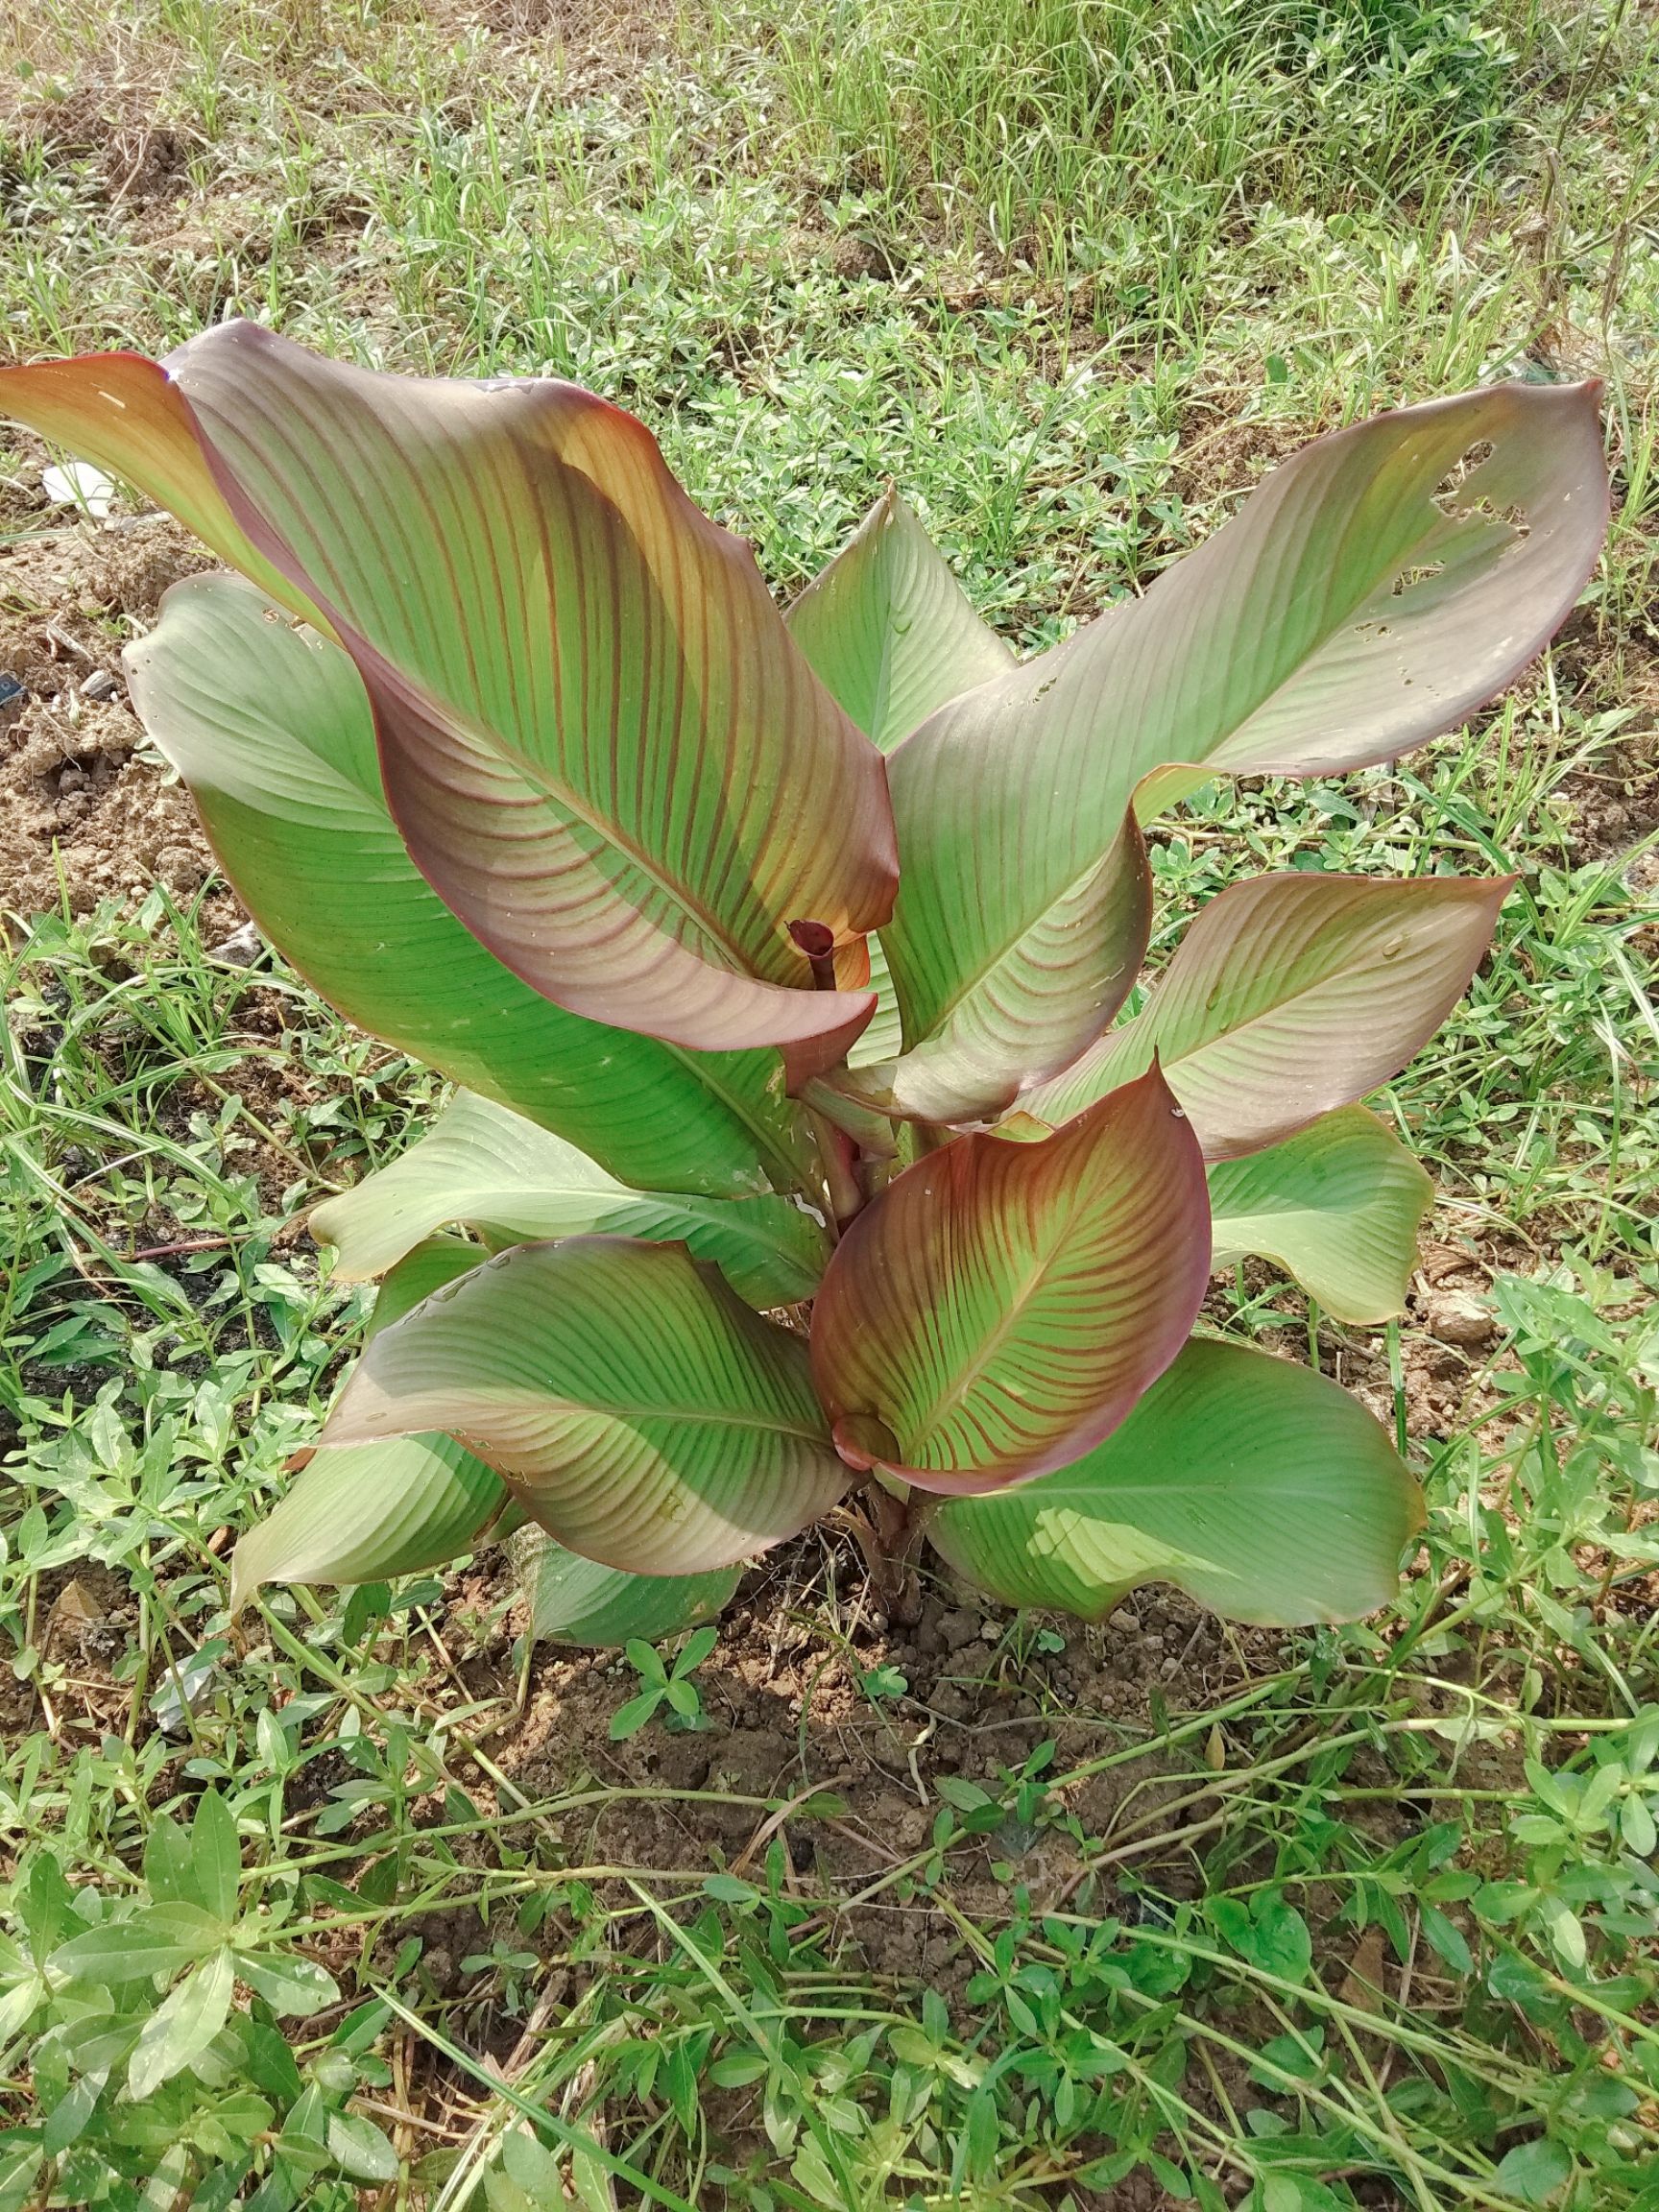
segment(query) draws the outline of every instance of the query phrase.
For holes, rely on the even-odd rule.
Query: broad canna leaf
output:
[[[982,621],[914,514],[890,486],[843,550],[796,600],[785,617],[791,632],[820,680],[849,716],[885,753],[948,700],[1009,671],[1015,659],[1012,649]]]
[[[531,1637],[591,1647],[619,1647],[636,1638],[651,1644],[717,1616],[731,1600],[742,1573],[733,1567],[704,1575],[651,1576],[623,1574],[565,1550],[534,1524],[519,1530],[507,1546],[529,1608]]]
[[[428,1237],[398,1258],[379,1286],[364,1339],[366,1343],[438,1290],[482,1263],[492,1256],[487,1246],[448,1234]]]
[[[349,658],[311,631],[295,627],[241,578],[194,576],[167,592],[157,627],[124,656],[134,702],[156,744],[188,782],[228,876],[261,928],[323,996],[359,1025],[562,1135],[627,1183],[729,1196],[810,1185],[805,1138],[773,1053],[700,1054],[571,1016],[530,990],[460,926],[414,867],[391,820],[380,786],[369,700]]]
[[[253,581],[265,594],[319,627],[327,628],[320,610],[255,548],[230,509],[213,471],[188,401],[155,361],[132,352],[109,353],[0,369],[0,416],[12,418],[136,488],[178,518],[217,556]]]
[[[855,1101],[901,1118],[943,1124],[987,1119],[1006,1109],[1024,1091],[1071,1065],[1103,1030],[1130,994],[1144,958],[1152,917],[1152,880],[1147,854],[1138,824],[1130,814],[1107,856],[978,978],[974,988],[942,1014],[931,1035],[887,1061],[858,1066],[827,1078],[835,1089]]]
[[[312,1452],[270,1514],[238,1541],[231,1561],[231,1608],[238,1611],[267,1582],[342,1584],[384,1580],[445,1564],[504,1528],[517,1514],[499,1477],[445,1433],[426,1433],[319,1455]],[[370,1339],[440,1287],[479,1265],[488,1256],[481,1247],[447,1238],[431,1238],[406,1255],[380,1287],[368,1334]]]
[[[870,961],[870,987],[877,997],[877,1008],[868,1025],[850,1051],[849,1063],[854,1070],[895,1058],[902,1048],[902,1035],[891,977],[879,936],[874,933],[866,940]]]
[[[1289,872],[1233,884],[1203,906],[1138,1017],[1107,1036],[1070,1070],[1022,1100],[1026,1112],[1058,1125],[1157,1060],[1193,1124],[1208,1160],[1225,1160],[1280,1142],[1332,1109],[1362,1097],[1398,1071],[1428,1040],[1460,996],[1485,950],[1513,877],[1482,880],[1442,877],[1402,881]]]
[[[1270,1260],[1294,1277],[1320,1306],[1341,1322],[1378,1324],[1403,1311],[1416,1261],[1419,1231],[1434,1198],[1431,1178],[1395,1136],[1370,1112],[1357,1104],[1334,1111],[1281,1144],[1209,1168],[1214,1241],[1213,1263],[1217,1269],[1250,1254]]]
[[[907,1052],[884,997],[875,1022],[850,1056],[854,1075],[832,1078],[846,1096],[884,1113],[935,1124],[988,1118],[1006,1108],[1022,1088],[1066,1067],[1096,1037],[1127,996],[1143,956],[1150,922],[1150,874],[1139,829],[1131,818],[1111,852],[1025,936],[1015,942]],[[855,722],[888,751],[946,700],[1011,670],[1013,652],[980,620],[911,511],[889,490],[850,543],[790,609],[789,625],[818,674]]]
[[[1595,385],[1551,389],[1515,383],[1377,418],[1313,444],[1275,471],[1227,525],[1160,577],[1142,599],[1122,602],[1059,646],[942,707],[890,757],[890,781],[905,870],[885,943],[908,1046],[926,1041],[1102,862],[1132,803],[1142,821],[1215,772],[1322,775],[1391,757],[1463,719],[1524,668],[1569,613],[1597,557],[1606,520],[1606,479]]]
[[[1304,1367],[1242,1346],[1194,1338],[1114,1434],[1074,1464],[997,1496],[950,1501],[927,1525],[930,1539],[951,1566],[1005,1603],[1058,1609],[1098,1621],[1134,1586],[1148,1579],[1173,1581],[1205,1605],[1241,1622],[1286,1626],[1355,1619],[1388,1601],[1397,1588],[1401,1551],[1423,1520],[1420,1492],[1377,1422],[1339,1386]]]
[[[816,681],[769,598],[747,547],[701,516],[675,484],[644,426],[593,396],[554,380],[483,385],[384,376],[318,357],[252,324],[225,324],[189,342],[159,370],[182,400],[223,501],[255,553],[317,609],[354,661],[372,701],[386,793],[411,854],[446,904],[515,973],[565,1010],[706,1050],[777,1045],[800,1081],[839,1059],[872,1011],[868,995],[818,990],[787,924],[807,917],[847,945],[886,918],[898,867],[881,759]],[[106,366],[97,355],[62,369],[53,404],[80,378],[88,421],[110,440]],[[150,451],[135,445],[116,469],[162,496],[173,476],[142,481]],[[0,385],[0,403],[28,421],[34,385]]]
[[[1209,1280],[1210,1236],[1203,1166],[1192,1132],[1156,1069],[1042,1142],[1013,1142],[986,1134],[961,1137],[909,1167],[847,1230],[825,1276],[812,1317],[812,1371],[844,1457],[931,1490],[975,1492],[1065,1464],[1110,1431],[1185,1342]]]
[[[508,1502],[505,1487],[493,1472],[446,1434],[423,1433],[311,1455],[266,1519],[239,1539],[232,1556],[231,1608],[240,1610],[265,1583],[343,1584],[384,1580],[445,1564],[484,1540]]]
[[[465,1222],[493,1245],[600,1232],[686,1243],[696,1258],[714,1262],[747,1303],[766,1309],[810,1298],[830,1253],[826,1233],[816,1221],[781,1196],[736,1200],[651,1196],[625,1186],[564,1140],[485,1099],[463,1093],[404,1154],[345,1194],[315,1208],[308,1223],[315,1238],[336,1247],[336,1272],[363,1280],[379,1275],[437,1227]]]
[[[682,1246],[599,1237],[515,1247],[429,1299],[370,1344],[323,1432],[318,1453],[439,1429],[493,1465],[525,1511],[566,1548],[635,1575],[694,1574],[732,1564],[797,1531],[831,1506],[849,1482],[812,1391],[806,1346],[799,1337],[762,1320]]]

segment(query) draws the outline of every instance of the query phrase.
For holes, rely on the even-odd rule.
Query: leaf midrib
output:
[[[1072,1182],[1069,1192],[1071,1202],[1065,1219],[1055,1228],[1053,1244],[1033,1268],[1023,1287],[1016,1293],[1013,1304],[1005,1309],[976,1362],[971,1360],[930,1408],[927,1423],[911,1451],[918,1455],[935,1435],[949,1413],[960,1407],[992,1361],[1057,1263],[1060,1243],[1075,1224],[1082,1210],[1084,1194],[1080,1176]]]
[[[545,762],[525,756],[497,735],[486,725],[408,674],[330,609],[348,651],[347,639],[359,641],[370,655],[396,677],[397,686],[421,709],[452,724],[550,807],[564,810],[604,845],[637,867],[684,919],[696,926],[733,973],[752,980],[776,981],[758,974],[754,957],[739,945],[728,926],[684,884],[671,877],[619,825],[581,799]],[[612,897],[621,899],[625,895],[613,883],[606,885]]]

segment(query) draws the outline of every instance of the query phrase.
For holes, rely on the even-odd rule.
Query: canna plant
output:
[[[1153,915],[1145,826],[1214,775],[1324,775],[1385,760],[1470,715],[1537,654],[1575,602],[1605,531],[1606,485],[1595,388],[1505,384],[1359,422],[1300,451],[1196,551],[1063,642],[1023,662],[979,620],[915,517],[891,493],[784,616],[744,547],[688,502],[637,421],[566,383],[422,381],[368,373],[239,323],[209,330],[160,364],[120,353],[12,369],[0,409],[130,483],[184,520],[231,569],[176,584],[127,668],[149,734],[192,789],[227,876],[274,945],[345,1016],[454,1079],[453,1101],[404,1155],[311,1216],[346,1278],[381,1280],[371,1339],[292,1485],[234,1554],[236,1600],[269,1580],[353,1582],[431,1567],[517,1526],[540,1632],[600,1643],[662,1636],[718,1611],[747,1559],[833,1511],[849,1519],[896,1607],[921,1539],[996,1599],[1095,1618],[1152,1577],[1239,1620],[1286,1624],[1356,1617],[1387,1599],[1420,1511],[1413,1480],[1373,1417],[1325,1377],[1196,1328],[1212,1268],[1251,1253],[1277,1262],[1338,1319],[1375,1323],[1401,1309],[1431,1186],[1393,1132],[1358,1103],[1407,1063],[1455,1003],[1485,950],[1508,879],[1267,875],[1210,900],[1137,1006]]]

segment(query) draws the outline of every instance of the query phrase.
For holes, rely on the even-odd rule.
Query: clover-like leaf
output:
[[[436,1293],[370,1343],[320,1438],[318,1455],[435,1430],[449,1434],[495,1469],[525,1511],[566,1548],[634,1575],[694,1574],[732,1564],[797,1531],[830,1508],[849,1482],[813,1393],[806,1348],[801,1338],[761,1319],[682,1246],[596,1237],[514,1247]]]
[[[991,1134],[963,1136],[906,1169],[846,1231],[823,1281],[812,1317],[813,1372],[840,1451],[854,1467],[879,1467],[924,1488],[948,1492],[983,1490],[1069,1462],[1112,1430],[1180,1350],[1198,1310],[1209,1276],[1209,1217],[1202,1163],[1194,1135],[1156,1069],[1041,1142],[1011,1142]]]
[[[1195,1337],[1112,1435],[1071,1465],[994,1496],[949,1501],[928,1523],[928,1537],[952,1566],[1004,1603],[1065,1610],[1091,1621],[1105,1618],[1128,1590],[1146,1580],[1169,1580],[1215,1611],[1240,1621],[1286,1626],[1357,1618],[1386,1602],[1397,1587],[1401,1551],[1423,1519],[1418,1488],[1374,1418],[1338,1385],[1304,1367],[1245,1347]]]
[[[1228,1159],[1280,1142],[1331,1110],[1361,1098],[1399,1070],[1435,1030],[1466,986],[1485,950],[1512,878],[1429,878],[1410,882],[1290,871],[1232,885],[1202,907],[1137,1019],[1113,1031],[1066,1072],[1021,1102],[1031,1115],[1057,1125],[1157,1060],[1192,1121],[1208,1159]]]

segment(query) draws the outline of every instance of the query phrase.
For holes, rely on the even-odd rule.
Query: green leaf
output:
[[[517,1247],[444,1289],[370,1344],[323,1434],[321,1455],[440,1428],[496,1468],[526,1511],[565,1547],[637,1575],[692,1574],[729,1565],[804,1527],[836,1501],[850,1479],[831,1448],[811,1386],[805,1344],[753,1313],[712,1271],[699,1267],[683,1246],[594,1238]]]
[[[1326,1113],[1362,1097],[1399,1070],[1431,1036],[1461,994],[1489,943],[1499,907],[1515,878],[1431,878],[1404,881],[1290,872],[1235,883],[1201,909],[1138,1018],[1105,1037],[1072,1068],[1022,1101],[1030,1114],[1058,1124],[1157,1060],[1197,1130],[1207,1159],[1223,1161],[1284,1142]]]
[[[717,1263],[738,1293],[756,1307],[779,1307],[811,1297],[829,1252],[824,1229],[786,1198],[772,1196],[745,1200],[646,1196],[620,1182],[563,1139],[484,1098],[462,1093],[420,1140],[388,1166],[313,1211],[308,1223],[315,1238],[337,1247],[336,1271],[350,1280],[376,1277],[438,1227],[461,1221],[497,1244],[606,1231],[654,1240],[684,1240],[697,1258]]]
[[[158,1902],[198,1902],[192,1867],[190,1835],[180,1822],[165,1814],[157,1815],[150,1827],[143,1852],[143,1877],[153,1899]]]
[[[1304,1982],[1309,1976],[1312,1959],[1311,1934],[1302,1913],[1283,1900],[1268,1897],[1255,1912],[1252,1943],[1246,1955],[1263,1971],[1291,1982]]]
[[[381,1580],[445,1564],[480,1542],[507,1502],[501,1479],[448,1435],[415,1434],[309,1456],[298,1477],[265,1520],[240,1538],[232,1558],[231,1608],[241,1608],[265,1583],[349,1583]]]
[[[1625,1847],[1641,1859],[1649,1859],[1659,1845],[1659,1828],[1648,1806],[1642,1797],[1633,1791],[1624,1798],[1620,1815],[1621,1835]]]
[[[714,1625],[700,1626],[688,1639],[676,1658],[673,1670],[674,1678],[684,1680],[693,1674],[712,1654],[718,1644],[719,1632]]]
[[[979,617],[912,511],[890,487],[867,516],[853,539],[789,608],[787,625],[819,679],[850,717],[885,753],[948,700],[1009,671],[1014,652]]]
[[[1286,1270],[1335,1319],[1354,1324],[1379,1324],[1403,1310],[1416,1262],[1419,1231],[1434,1200],[1430,1176],[1386,1127],[1365,1108],[1354,1104],[1326,1114],[1293,1138],[1238,1160],[1214,1164],[1209,1170],[1214,1268],[1219,1269],[1249,1254],[1264,1258]]]
[[[1324,775],[1388,758],[1462,720],[1514,678],[1568,614],[1597,557],[1606,522],[1606,476],[1595,385],[1556,388],[1512,383],[1362,422],[1310,445],[1268,477],[1237,517],[1152,585],[1041,656],[947,703],[892,754],[888,769],[904,871],[892,920],[881,928],[908,1042],[923,1039],[1100,865],[1132,804],[1142,822],[1214,773]],[[1463,457],[1484,444],[1490,456],[1455,484]]]
[[[1373,1417],[1339,1386],[1304,1367],[1239,1346],[1195,1337],[1113,1436],[1069,1468],[992,1497],[950,1502],[927,1525],[929,1539],[956,1570],[1007,1604],[1052,1607],[1091,1620],[1102,1618],[1139,1581],[1167,1578],[1217,1612],[1241,1621],[1285,1626],[1356,1618],[1384,1603],[1396,1591],[1401,1551],[1423,1518],[1418,1489]]]
[[[626,1702],[613,1716],[609,1726],[610,1741],[618,1742],[629,1739],[646,1725],[661,1705],[664,1693],[662,1689],[653,1687]]]
[[[645,1685],[665,1689],[668,1679],[667,1668],[661,1657],[651,1645],[641,1638],[631,1638],[625,1646],[626,1656]]]
[[[1436,1908],[1424,1903],[1420,1909],[1423,1932],[1432,1949],[1458,1976],[1467,1977],[1474,1973],[1474,1960],[1466,1940],[1454,1921]]]
[[[339,2001],[340,1991],[334,1980],[319,1963],[299,1955],[276,1957],[238,1950],[234,1955],[237,1975],[258,1993],[279,2017],[308,2017]]]
[[[705,1877],[702,1887],[705,1893],[721,1903],[742,1905],[757,1902],[760,1894],[752,1884],[731,1875],[716,1873]],[[735,2071],[737,2086],[743,2080],[758,2079],[757,2072],[751,2070],[757,2062],[738,2059]],[[758,2073],[765,2072],[765,2060],[758,2059]],[[730,2083],[733,2080],[730,2071],[725,2079]]]
[[[220,1793],[210,1786],[199,1799],[191,1824],[191,1868],[194,1886],[204,1909],[220,1923],[228,1926],[238,1917],[241,1849],[234,1819]]]
[[[46,1978],[42,1973],[14,1969],[21,1972],[22,1979],[11,1980],[0,1997],[0,2052],[9,2053],[13,2040],[27,2030],[38,2008],[47,2003],[51,1994]]]
[[[541,1529],[530,1525],[510,1539],[509,1550],[530,1608],[531,1637],[591,1647],[625,1645],[632,1639],[650,1644],[723,1611],[740,1580],[740,1569],[730,1568],[704,1575],[658,1576],[631,1575],[584,1558],[559,1545]]]
[[[870,963],[870,986],[877,998],[877,1007],[869,1024],[848,1054],[848,1065],[855,1070],[896,1058],[902,1047],[902,1029],[890,973],[879,936],[873,933],[867,941]]]
[[[1067,1463],[1109,1432],[1184,1343],[1208,1284],[1209,1239],[1205,1178],[1193,1135],[1156,1071],[1104,1099],[1069,1128],[1038,1143],[1011,1143],[992,1135],[962,1136],[900,1175],[845,1233],[822,1285],[812,1317],[813,1373],[844,1457],[854,1466],[879,1465],[908,1481],[946,1492],[983,1489]]]
[[[902,1023],[905,1048],[890,1060],[827,1078],[851,1098],[899,1118],[939,1123],[989,1118],[1008,1107],[1022,1092],[1067,1069],[1100,1035],[1128,997],[1145,957],[1152,913],[1152,878],[1144,842],[1132,813],[1105,856],[953,998],[930,1005],[926,1032],[916,1029],[913,1011]]]
[[[75,1893],[52,1850],[42,1849],[13,1885],[13,1911],[27,1940],[28,1953],[37,1964],[43,1961],[51,1950],[85,1926],[75,1908]]]
[[[230,1952],[221,1949],[181,1982],[146,2021],[129,2062],[127,2091],[131,2100],[141,2104],[164,2083],[185,2070],[208,2049],[228,2019],[233,1988],[234,1974]]]
[[[735,1196],[792,1187],[808,1173],[797,1112],[785,1099],[776,1055],[693,1053],[566,1014],[522,983],[464,929],[420,875],[392,822],[380,782],[370,701],[347,655],[312,632],[294,628],[240,578],[201,575],[168,591],[157,626],[125,655],[132,698],[154,741],[187,781],[228,877],[262,929],[321,995],[358,1025],[565,1137],[630,1184]]]
[[[51,1955],[49,1965],[53,1979],[84,1984],[107,1984],[117,1986],[171,1973],[200,1955],[198,1945],[141,1920],[110,1923],[71,1938]]]
[[[496,1475],[445,1435],[435,1433],[350,1453],[322,1468],[304,1454],[297,1481],[265,1521],[241,1539],[232,1556],[231,1603],[240,1608],[265,1581],[375,1584],[449,1562],[482,1542],[506,1536],[522,1517]],[[484,1246],[436,1236],[419,1244],[399,1261],[380,1285],[365,1340],[490,1257]]]
[[[229,1915],[189,1899],[156,1902],[142,1911],[142,1923],[161,1939],[176,1941],[195,1959],[204,1958],[223,1944]],[[193,1890],[199,1887],[194,1871],[190,1882]]]
[[[1238,1898],[1223,1896],[1211,1899],[1205,1910],[1224,1940],[1248,1963],[1263,1973],[1293,1983],[1305,1982],[1311,1967],[1312,1947],[1310,1935],[1303,1915],[1283,1900],[1263,1890],[1250,1907]]]
[[[326,2144],[329,2154],[341,2171],[353,2179],[368,2182],[397,2181],[400,2165],[397,2152],[383,2131],[365,2116],[349,2112],[329,2113],[326,2125]]]
[[[484,1263],[491,1255],[486,1246],[458,1238],[434,1235],[423,1239],[401,1256],[381,1282],[365,1335],[365,1342],[447,1284]]]
[[[1551,2202],[1567,2184],[1573,2174],[1573,2158],[1565,2146],[1545,2136],[1512,2146],[1499,2164],[1494,2178],[1499,2187],[1524,2204],[1543,2206]]]
[[[898,865],[881,760],[814,678],[768,595],[748,548],[700,515],[674,481],[641,423],[574,386],[549,380],[474,383],[384,376],[318,356],[249,322],[212,327],[166,361],[251,542],[323,611],[371,693],[386,792],[412,856],[449,909],[513,971],[565,1010],[706,1050],[780,1046],[799,1081],[838,1061],[871,1011],[865,995],[818,991],[787,923],[809,916],[846,946],[887,918]]]

